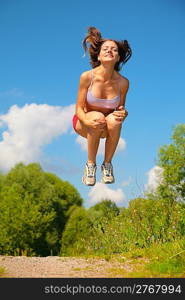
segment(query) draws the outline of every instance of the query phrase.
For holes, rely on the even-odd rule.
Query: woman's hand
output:
[[[86,119],[84,122],[84,124],[88,127],[96,129],[104,129],[104,128],[106,125],[106,121],[104,120],[98,119],[90,120]]]
[[[128,111],[124,109],[124,108],[123,106],[119,106],[117,110],[113,112],[113,116],[114,115],[116,120],[121,122],[124,121],[124,120],[127,116],[128,115]]]

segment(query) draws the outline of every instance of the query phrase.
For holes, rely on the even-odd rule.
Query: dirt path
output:
[[[88,278],[95,278],[124,277],[128,277],[128,273],[133,270],[133,265],[128,261],[124,262],[119,262],[118,260],[108,261],[104,259],[98,258],[89,258],[67,257],[59,257],[55,256],[45,257],[36,257],[14,256],[0,256],[0,268],[2,268],[6,271],[0,277],[23,278]]]

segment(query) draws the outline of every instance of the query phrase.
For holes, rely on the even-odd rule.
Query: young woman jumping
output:
[[[106,138],[104,160],[101,166],[102,176],[102,182],[108,184],[115,182],[113,171],[112,160],[119,140],[122,124],[128,113],[125,107],[126,95],[129,88],[129,80],[118,73],[122,65],[128,61],[132,54],[132,52],[127,40],[121,41],[110,39],[103,39],[98,29],[89,26],[87,35],[83,41],[83,46],[86,53],[88,48],[92,69],[81,73],[76,108],[76,112],[73,118],[73,127],[76,133],[87,139],[88,147],[88,159],[85,167],[84,174],[82,178],[82,182],[87,185],[93,186],[96,182],[96,157],[100,140],[100,138]]]

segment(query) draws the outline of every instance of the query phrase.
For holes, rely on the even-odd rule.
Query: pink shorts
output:
[[[76,131],[76,124],[78,120],[78,118],[76,114],[73,116],[73,117],[72,121],[74,130]]]

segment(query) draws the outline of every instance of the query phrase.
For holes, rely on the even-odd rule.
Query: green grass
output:
[[[142,257],[145,258],[146,262],[136,267],[134,271],[130,273],[130,277],[167,277],[171,278],[172,277],[185,278],[185,257],[184,240],[180,240],[172,243],[168,243],[156,245],[154,245],[149,248],[141,249],[136,249],[129,253],[127,257],[133,258],[133,263],[137,261],[137,259]]]
[[[154,262],[148,265],[148,267],[147,267],[151,273],[151,274],[156,275],[160,274],[165,276],[166,277],[185,277],[185,267],[181,260],[177,259],[173,260],[167,259],[168,260],[161,262]]]

